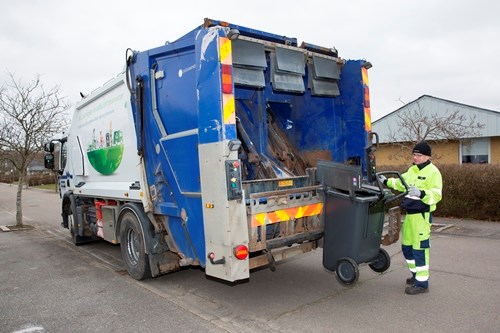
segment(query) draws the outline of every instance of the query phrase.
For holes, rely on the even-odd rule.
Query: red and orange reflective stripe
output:
[[[314,216],[319,214],[322,212],[323,204],[321,203],[314,204],[304,206],[295,207],[264,213],[259,213],[252,216],[251,226],[254,227],[285,221],[310,216]]]
[[[368,70],[364,67],[362,67],[362,80],[364,88],[364,110],[365,130],[370,133],[372,127],[371,126],[371,109],[370,104],[369,87],[368,74]]]

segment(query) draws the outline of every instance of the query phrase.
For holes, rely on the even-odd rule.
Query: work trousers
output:
[[[430,235],[432,219],[431,213],[427,212],[426,213],[406,214],[406,216],[402,228],[402,250],[408,266],[415,279],[414,285],[417,287],[428,288],[429,270]]]

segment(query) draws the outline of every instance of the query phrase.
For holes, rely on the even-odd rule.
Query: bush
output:
[[[54,184],[56,180],[56,176],[52,173],[43,173],[38,174],[34,174],[29,176],[29,186],[37,186],[47,184]]]
[[[500,165],[483,164],[443,165],[436,163],[443,177],[443,198],[434,214],[436,216],[496,221],[500,221]],[[405,172],[409,166],[384,166],[379,168],[379,171],[388,170],[393,170]]]
[[[54,184],[56,180],[56,176],[52,173],[35,173],[37,174],[28,175],[30,176],[26,178],[24,183],[29,180],[29,186],[37,186],[45,184]],[[19,180],[19,179],[18,175],[11,176],[7,176],[3,175],[4,176],[0,176],[0,182],[7,183],[12,183],[17,184]]]

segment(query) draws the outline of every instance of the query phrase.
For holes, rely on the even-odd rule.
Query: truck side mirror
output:
[[[44,144],[44,148],[45,152],[52,153],[54,152],[54,144],[53,142],[49,142]]]
[[[46,154],[44,158],[44,165],[46,169],[54,170],[54,155],[51,153],[47,154]]]

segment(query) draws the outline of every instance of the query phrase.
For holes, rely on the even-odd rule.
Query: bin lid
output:
[[[378,200],[379,200],[379,195],[376,194],[368,191],[361,190],[353,192],[353,195],[350,195],[349,192],[337,190],[338,189],[329,189],[327,192],[328,195],[332,195],[338,197],[347,199],[354,200],[361,202],[372,202]]]

